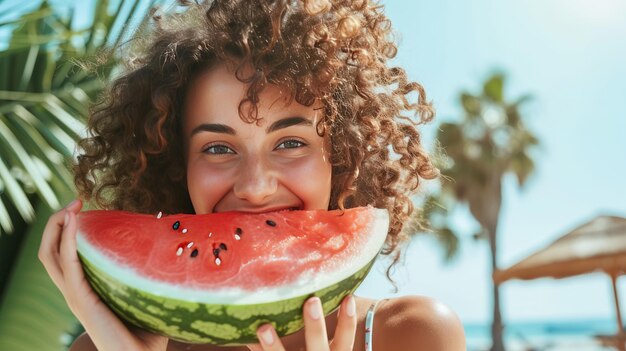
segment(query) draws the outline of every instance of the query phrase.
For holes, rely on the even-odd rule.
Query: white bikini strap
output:
[[[366,315],[365,328],[365,351],[372,351],[372,343],[373,327],[373,323],[376,307],[381,300],[378,300],[371,304],[368,310]]]

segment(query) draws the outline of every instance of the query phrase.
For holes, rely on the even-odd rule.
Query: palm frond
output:
[[[496,73],[487,79],[483,86],[483,97],[496,103],[502,103],[504,100],[504,75],[500,73]]]
[[[440,242],[446,256],[458,249],[459,237],[453,230],[451,212],[442,209],[452,209],[457,204],[466,204],[472,215],[482,227],[486,223],[494,223],[500,210],[501,198],[501,183],[505,173],[513,173],[517,178],[520,186],[524,186],[534,170],[534,161],[530,155],[540,141],[526,128],[520,109],[531,99],[528,94],[508,102],[505,96],[505,74],[496,73],[485,80],[479,92],[461,92],[459,96],[464,113],[457,120],[444,122],[440,125],[437,136],[439,147],[437,158],[442,177],[440,184],[440,191],[427,200],[424,206],[424,214],[432,229],[431,234]],[[477,238],[487,238],[488,229],[482,228]],[[443,206],[432,206],[435,200]]]
[[[50,175],[38,166],[31,155],[22,147],[22,142],[26,143],[26,140],[22,141],[18,141],[18,139],[6,123],[0,123],[0,139],[3,143],[6,149],[4,154],[9,156],[8,159],[13,161],[14,174],[23,170],[22,177],[22,184],[27,187],[34,189],[47,204],[53,208],[59,208],[59,203],[56,194],[55,195],[48,183]]]
[[[25,220],[30,221],[34,218],[34,210],[24,190],[3,160],[5,158],[0,156],[0,179],[5,187],[9,197],[15,205],[19,213]],[[13,227],[10,222],[6,227],[3,224],[3,229],[8,233],[12,232]],[[8,221],[11,221],[10,217]]]
[[[0,285],[3,302],[0,306],[0,350],[64,350],[72,340],[77,323],[36,256],[43,229],[50,214],[73,197],[73,179],[68,167],[72,160],[77,138],[84,136],[88,105],[100,92],[108,78],[118,65],[119,57],[99,54],[108,45],[114,45],[130,38],[135,27],[147,24],[150,14],[145,5],[152,6],[154,1],[117,1],[114,9],[107,0],[93,0],[97,9],[87,28],[75,28],[75,19],[85,14],[71,10],[69,17],[61,15],[53,6],[68,6],[63,2],[51,6],[46,0],[38,7],[19,16],[5,13],[0,14],[0,29],[10,33],[10,40],[0,47],[0,164],[0,228],[2,233],[14,233],[25,240],[3,240],[2,254],[13,251],[19,252],[15,262],[7,260],[11,271],[9,284],[4,285],[4,273],[0,278]],[[78,64],[96,57],[103,59],[97,75]],[[14,6],[14,11],[24,11],[24,6]],[[30,223],[28,230],[24,230],[24,220]],[[17,238],[3,235],[0,239]]]
[[[9,208],[16,208],[20,217],[28,222],[32,221],[34,201],[42,201],[52,208],[57,209],[61,206],[60,195],[72,191],[72,179],[67,167],[71,160],[76,140],[84,136],[88,105],[102,89],[107,78],[115,68],[119,59],[111,54],[106,56],[97,76],[76,63],[100,56],[101,51],[109,45],[116,46],[130,37],[133,30],[146,25],[150,17],[148,9],[155,5],[156,1],[120,1],[112,11],[108,0],[96,0],[92,20],[88,27],[79,29],[73,28],[76,16],[84,15],[70,10],[70,17],[61,16],[46,0],[38,8],[15,19],[0,21],[0,28],[11,28],[11,37],[8,47],[0,53],[0,74],[6,73],[0,83],[0,156],[0,179],[8,195],[2,199],[12,204],[4,203],[0,209],[0,224],[4,232],[11,232],[13,228],[11,216],[3,213]]]

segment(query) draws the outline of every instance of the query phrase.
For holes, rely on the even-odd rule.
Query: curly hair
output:
[[[88,137],[79,141],[79,154],[73,169],[79,195],[104,209],[120,209],[144,213],[167,212],[194,212],[187,189],[181,130],[182,109],[187,89],[199,73],[218,64],[227,64],[235,68],[236,78],[247,85],[246,95],[239,104],[239,116],[248,123],[258,122],[257,109],[259,93],[269,84],[280,86],[290,93],[290,99],[308,107],[319,100],[323,105],[324,115],[317,127],[319,135],[328,133],[331,141],[332,184],[329,210],[369,205],[387,209],[390,215],[390,227],[383,255],[395,254],[386,276],[401,257],[399,245],[410,237],[403,227],[413,211],[411,197],[423,180],[438,177],[438,171],[423,148],[417,126],[433,119],[434,111],[421,84],[410,81],[402,68],[387,65],[397,52],[389,19],[383,13],[383,6],[369,0],[215,0],[200,4],[184,2],[187,10],[154,16],[153,29],[133,40],[126,69],[109,87],[92,109],[88,125]]]

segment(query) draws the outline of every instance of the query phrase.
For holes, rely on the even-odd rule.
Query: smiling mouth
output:
[[[236,211],[247,213],[269,213],[273,212],[290,211],[294,211],[301,210],[301,208],[299,207],[281,207],[283,208],[265,209],[258,209],[260,210],[252,209],[244,209],[238,210]]]
[[[301,209],[298,207],[290,207],[288,208],[284,208],[278,209],[267,211],[268,212],[272,212],[289,211],[296,211]]]

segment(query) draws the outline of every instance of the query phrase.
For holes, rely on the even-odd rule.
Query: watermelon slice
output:
[[[120,211],[89,211],[78,214],[77,250],[88,280],[106,304],[123,319],[142,328],[183,342],[225,345],[238,345],[258,342],[254,331],[263,323],[273,323],[280,336],[295,332],[303,328],[302,305],[307,298],[316,295],[321,298],[325,315],[335,310],[346,295],[354,292],[369,271],[386,238],[388,227],[387,211],[370,207],[361,207],[342,211],[285,211],[256,214],[233,212],[199,215],[146,215]]]

